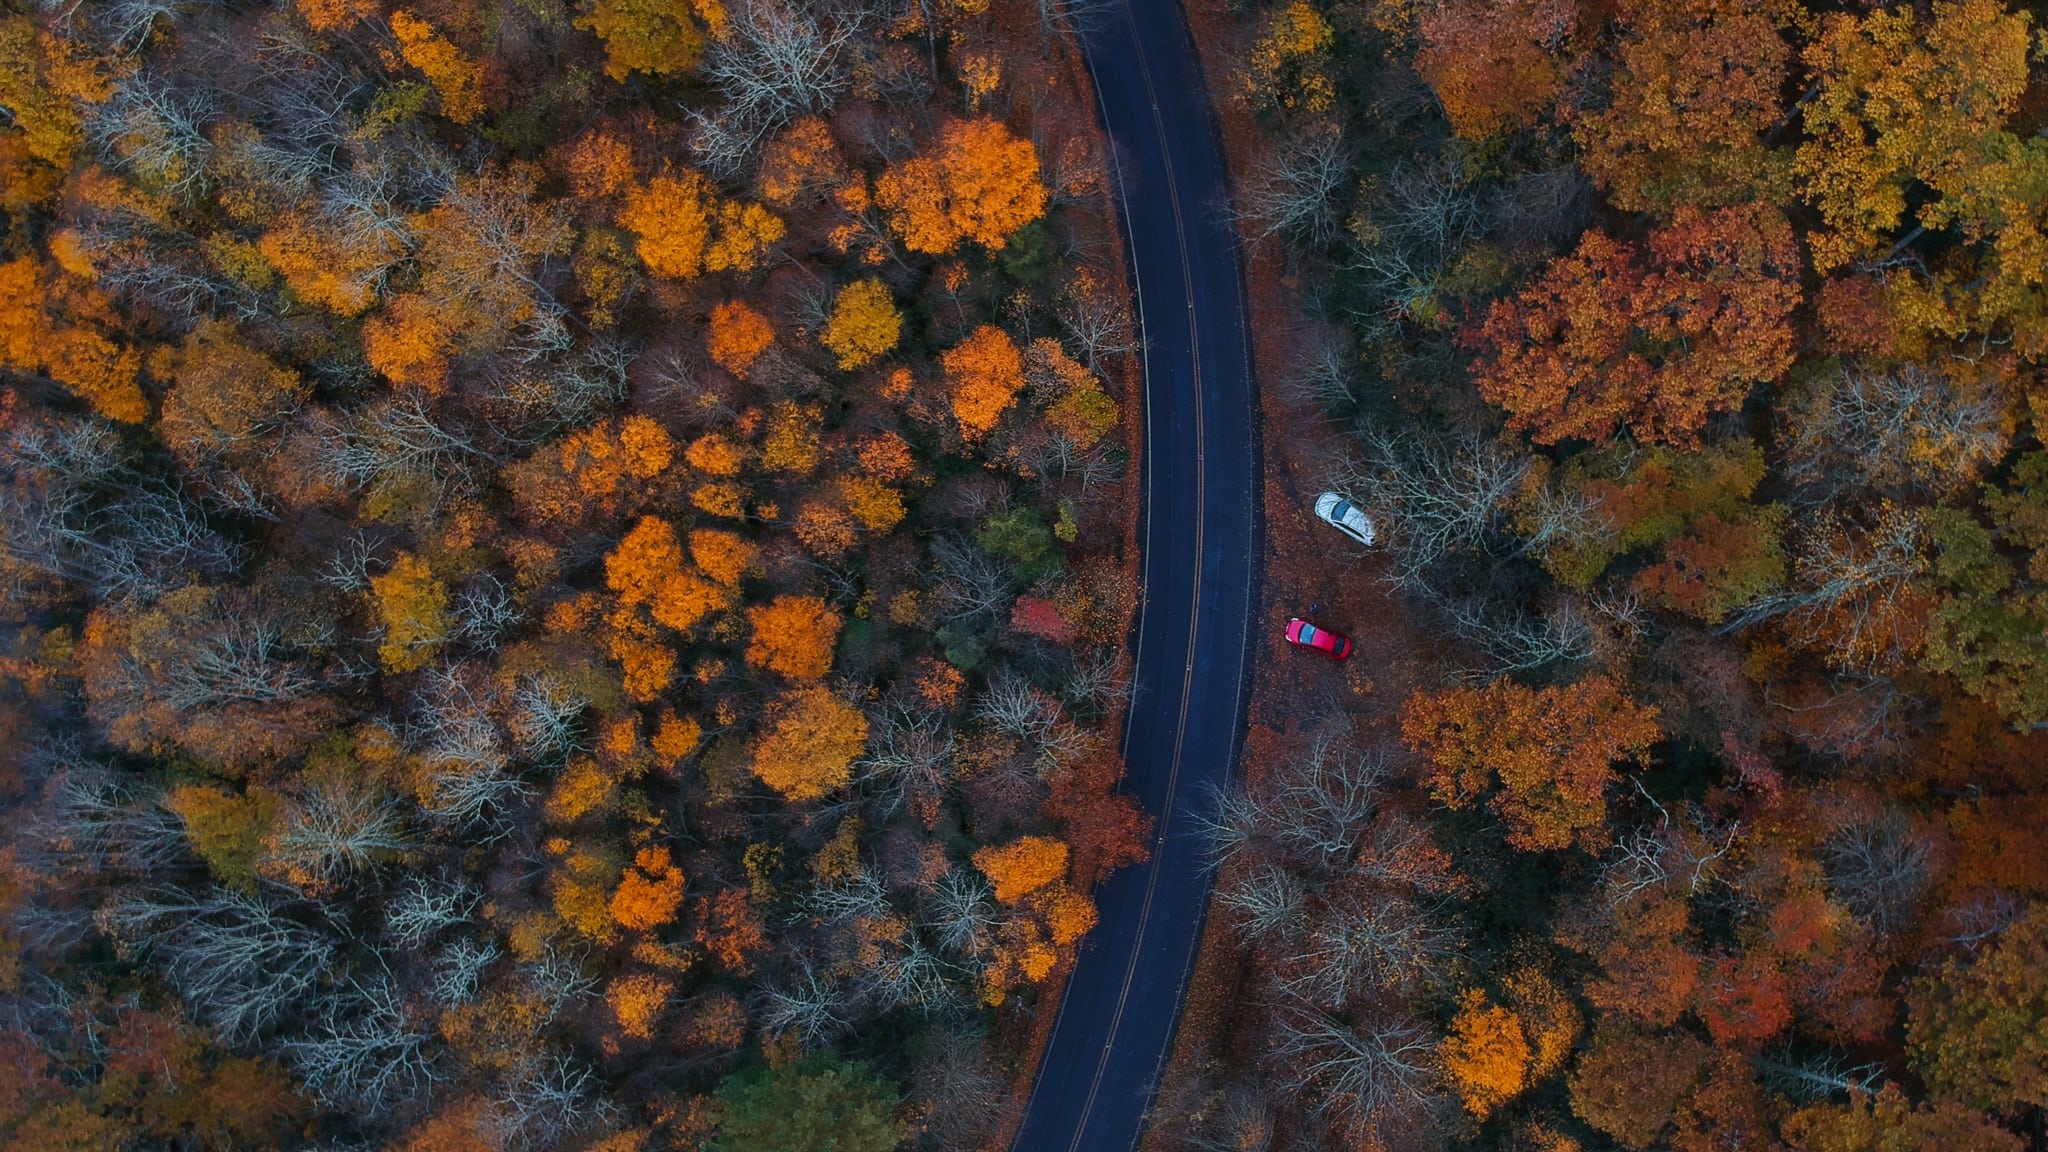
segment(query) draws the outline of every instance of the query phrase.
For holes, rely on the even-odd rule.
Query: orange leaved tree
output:
[[[950,253],[964,241],[971,241],[990,251],[1003,250],[1013,232],[1045,215],[1049,195],[1040,178],[1040,163],[1032,142],[1015,137],[1003,123],[992,119],[951,122],[942,129],[934,155],[914,157],[888,169],[875,183],[875,200],[888,214],[889,224],[913,251],[937,255]]]
[[[460,50],[425,21],[406,8],[392,13],[389,26],[405,61],[424,75],[440,97],[442,113],[457,124],[470,124],[485,111],[482,95],[484,67]]]
[[[688,630],[707,614],[725,603],[726,593],[684,566],[684,554],[673,525],[652,515],[639,520],[605,561],[607,584],[617,596],[622,607],[645,607],[656,622],[681,633]]]
[[[627,1036],[639,1039],[652,1039],[654,1026],[675,988],[672,981],[645,973],[637,973],[613,979],[606,992],[606,1000],[621,1031]]]
[[[611,896],[609,908],[614,922],[630,930],[643,931],[673,922],[683,900],[684,876],[665,848],[649,847],[638,851],[632,865],[625,869],[618,886]]]
[[[692,558],[699,568],[718,583],[729,587],[736,586],[754,562],[756,551],[753,545],[736,533],[715,529],[697,529],[690,533],[690,549]]]
[[[973,863],[993,883],[996,898],[1003,903],[1015,903],[1030,894],[1062,880],[1066,873],[1069,857],[1069,846],[1058,838],[1034,835],[1021,837],[1001,846],[986,846],[973,853]]]
[[[1767,149],[1763,141],[1779,120],[1789,52],[1770,11],[1761,6],[1717,0],[1628,0],[1620,6],[1613,98],[1606,108],[1580,115],[1577,125],[1582,163],[1618,209],[1635,210],[1734,205],[1765,197],[1775,202],[1788,198],[1789,155]]]
[[[1625,424],[1640,440],[1690,447],[1710,414],[1739,407],[1753,385],[1777,380],[1793,362],[1791,315],[1800,300],[1798,251],[1789,225],[1775,209],[1729,209],[1706,212],[1682,208],[1671,224],[1651,234],[1647,252],[1595,230],[1586,234],[1576,253],[1553,260],[1542,276],[1513,298],[1495,302],[1474,339],[1483,351],[1474,373],[1482,396],[1507,410],[1510,425],[1547,444],[1575,438],[1604,442]]]
[[[1422,780],[1438,800],[1456,809],[1490,794],[1489,805],[1506,821],[1508,843],[1526,852],[1600,843],[1606,820],[1605,792],[1617,761],[1643,762],[1659,734],[1656,709],[1635,704],[1611,678],[1599,674],[1569,686],[1532,690],[1504,679],[1483,687],[1417,693],[1406,702],[1401,721],[1405,740],[1428,757]]]
[[[672,524],[650,515],[638,521],[605,561],[607,585],[616,594],[616,607],[606,618],[611,630],[606,640],[611,653],[621,664],[628,696],[637,701],[653,700],[671,683],[675,665],[675,653],[662,639],[660,628],[686,633],[707,615],[728,605],[733,592],[685,566],[683,549]]]
[[[1482,1120],[1528,1087],[1532,1050],[1520,1018],[1508,1008],[1488,1003],[1484,993],[1474,988],[1464,995],[1443,1048],[1444,1067],[1468,1112]]]
[[[821,679],[830,669],[843,618],[822,599],[814,596],[779,596],[769,603],[747,610],[752,633],[746,656],[747,664],[795,679]]]
[[[649,270],[660,276],[689,280],[706,271],[749,271],[758,266],[768,247],[781,239],[787,230],[783,221],[758,205],[719,201],[711,182],[696,172],[660,175],[629,192],[618,222],[637,235],[637,251]]]
[[[745,379],[754,361],[774,343],[776,333],[765,316],[742,301],[734,300],[719,305],[712,313],[707,334],[707,346],[713,360],[737,377]]]
[[[1002,329],[985,323],[958,345],[942,354],[941,361],[952,390],[952,409],[966,439],[976,441],[992,429],[1010,407],[1024,384],[1022,355],[1014,340]]]
[[[1434,89],[1456,134],[1467,139],[1483,140],[1530,126],[1564,88],[1563,45],[1576,26],[1576,6],[1559,0],[1452,0],[1433,6],[1419,21],[1423,44],[1415,59],[1416,68]]]
[[[228,323],[203,320],[176,350],[164,349],[151,359],[151,374],[175,382],[164,399],[161,428],[168,446],[183,460],[204,460],[242,447],[278,421],[309,394],[296,372],[281,367],[240,340]]]

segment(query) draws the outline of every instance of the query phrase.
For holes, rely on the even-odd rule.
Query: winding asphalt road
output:
[[[1211,881],[1193,815],[1230,776],[1239,751],[1258,543],[1258,449],[1245,303],[1235,230],[1227,217],[1226,161],[1179,0],[1120,0],[1091,22],[1082,39],[1112,151],[1145,345],[1145,421],[1142,586],[1132,701],[1126,733],[1127,786],[1156,821],[1150,862],[1118,872],[1096,891],[1101,923],[1084,941],[1015,1143],[1016,1152],[1126,1152],[1135,1147],[1167,1057],[1202,930]]]

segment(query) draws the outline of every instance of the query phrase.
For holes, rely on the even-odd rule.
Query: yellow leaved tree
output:
[[[836,295],[832,312],[820,339],[824,346],[835,355],[840,370],[853,370],[872,363],[895,348],[901,338],[902,318],[886,285],[879,278],[868,278],[842,287]]]
[[[866,716],[822,686],[799,687],[775,700],[768,709],[764,729],[754,746],[751,767],[756,776],[787,799],[799,801],[817,800],[844,786],[851,777],[851,763],[864,750],[868,729]]]
[[[674,75],[695,66],[703,46],[706,25],[714,34],[723,30],[726,15],[717,0],[596,0],[587,15],[576,18],[576,27],[595,32],[606,46],[606,75],[623,82],[635,70],[655,75]]]
[[[397,673],[415,671],[431,660],[455,629],[447,586],[435,576],[427,562],[414,554],[399,555],[387,572],[371,579],[371,591],[385,636],[378,653],[386,670]]]

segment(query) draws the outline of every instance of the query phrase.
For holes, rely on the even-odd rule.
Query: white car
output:
[[[1376,531],[1374,523],[1364,511],[1336,492],[1324,492],[1315,499],[1314,510],[1317,517],[1361,544],[1369,546],[1375,542]]]

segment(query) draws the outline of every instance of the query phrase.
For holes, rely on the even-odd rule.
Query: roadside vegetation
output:
[[[1104,873],[1143,858],[1147,821],[1116,789],[1130,612],[1130,322],[1096,134],[1059,0],[867,4],[856,0],[294,1],[272,5],[99,0],[0,6],[0,1002],[0,1149],[797,1150],[980,1147],[1001,1133]]]
[[[1153,1141],[1156,1148],[1783,1149],[2041,1149],[2048,1096],[2048,774],[2048,506],[2042,229],[2048,159],[2034,13],[1983,0],[1873,8],[1644,0],[1597,6],[1527,0],[1293,2],[1199,11],[1211,83],[1225,102],[1256,291],[1296,289],[1304,322],[1264,364],[1270,419],[1300,414],[1277,463],[1372,510],[1385,552],[1359,555],[1318,523],[1326,605],[1376,582],[1389,598],[1381,618],[1318,617],[1360,637],[1367,662],[1419,626],[1434,648],[1343,673],[1317,663],[1255,729],[1246,783],[1217,801],[1218,915],[1223,922],[1193,1014],[1208,1047],[1180,1055]]]

